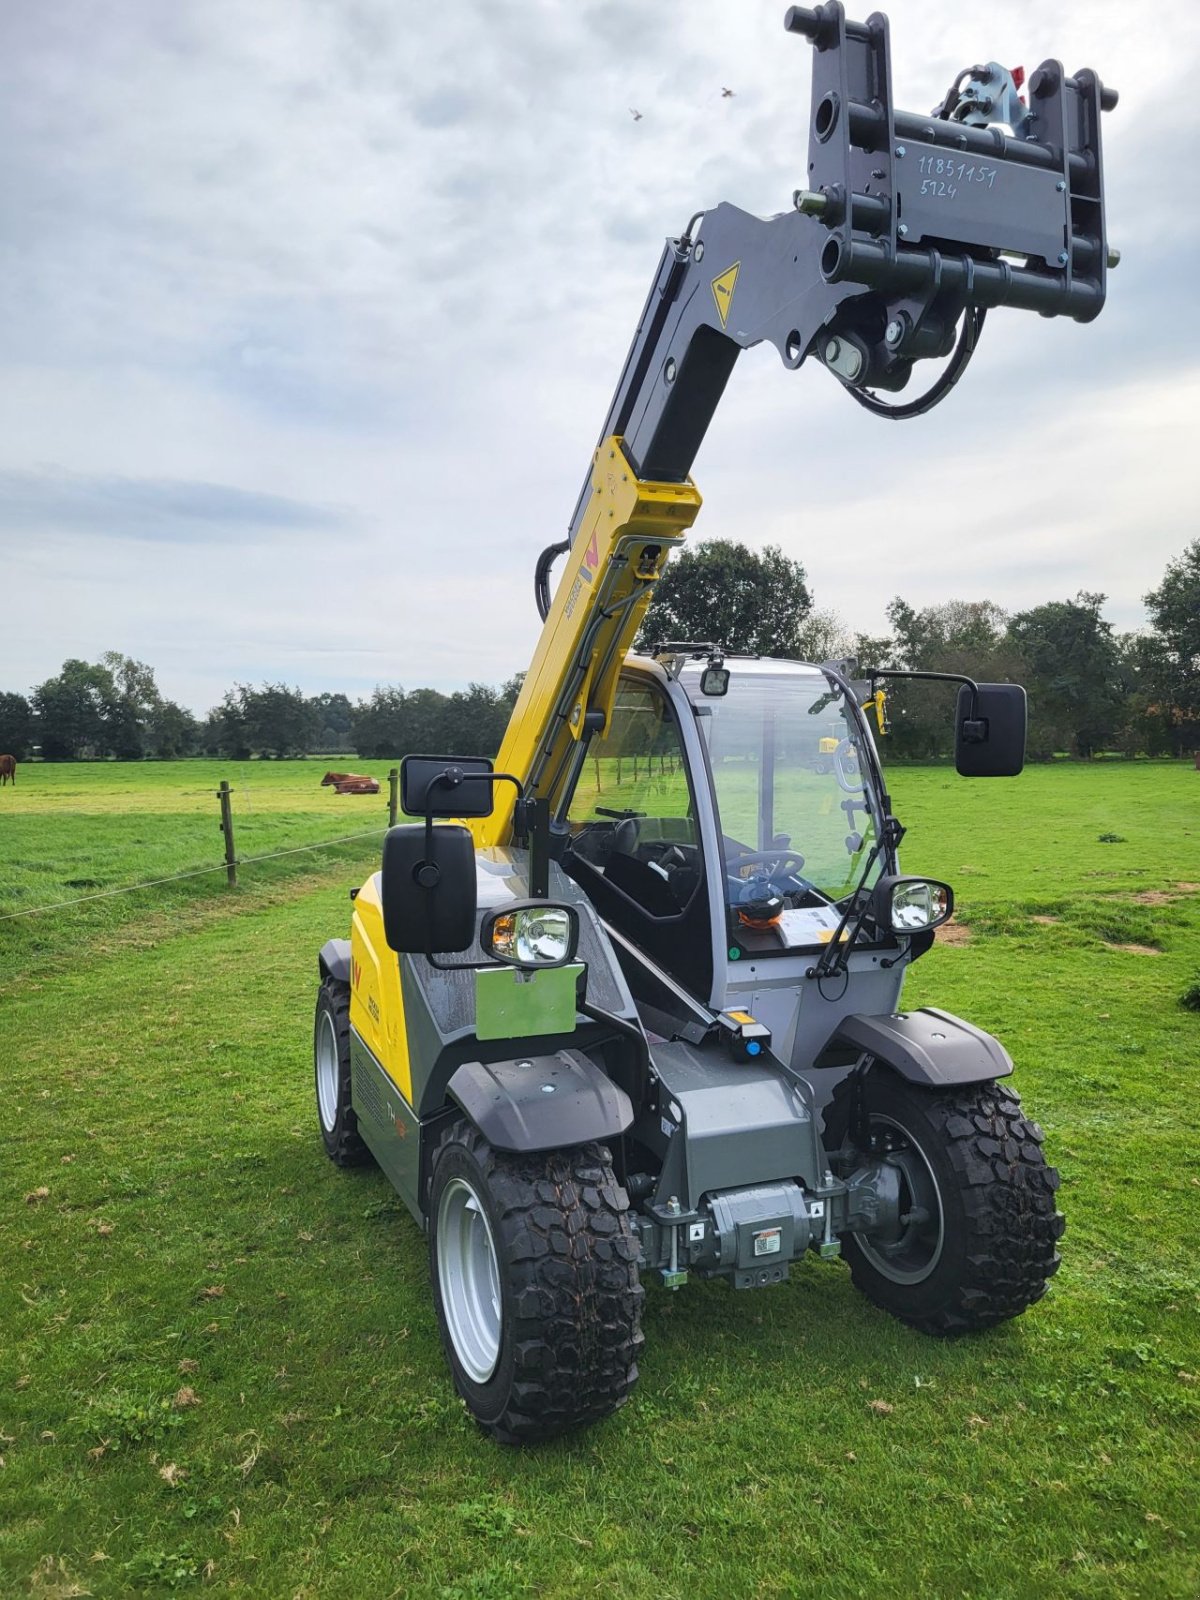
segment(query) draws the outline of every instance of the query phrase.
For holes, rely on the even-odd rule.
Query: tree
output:
[[[33,712],[28,700],[18,693],[0,692],[0,753],[12,754],[19,762],[26,759],[33,740]]]
[[[827,609],[811,609],[805,617],[797,635],[798,655],[800,659],[818,664],[828,661],[837,661],[852,656],[854,649],[854,637],[844,621],[835,611]]]
[[[797,659],[803,657],[802,625],[812,606],[803,565],[784,556],[777,546],[767,546],[759,555],[737,541],[713,540],[682,551],[669,565],[659,581],[638,638],[640,649],[663,640],[713,641],[731,652]]]
[[[264,756],[282,757],[305,754],[316,736],[316,717],[314,709],[298,689],[291,689],[284,685],[265,683],[257,690],[241,684],[237,690],[247,743],[252,751]]]
[[[1018,648],[1026,663],[1030,704],[1030,753],[1046,757],[1065,747],[1085,758],[1117,741],[1123,716],[1121,650],[1110,623],[1104,621],[1099,612],[1107,596],[1081,590],[1073,601],[1051,602],[1011,617],[1008,637]]]
[[[407,752],[405,744],[405,692],[401,686],[377,686],[368,701],[360,702],[353,708],[351,731],[354,748],[360,756],[368,758],[394,757]]]
[[[206,752],[236,759],[248,759],[251,753],[242,703],[238,691],[231,690],[226,692],[221,703],[210,711],[202,731],[202,743]]]
[[[1178,559],[1169,563],[1160,585],[1144,597],[1156,634],[1147,675],[1149,693],[1171,733],[1175,755],[1200,740],[1200,537],[1192,542]]]
[[[1020,677],[1021,661],[1006,636],[1006,614],[991,601],[950,600],[918,610],[898,596],[887,609],[894,632],[885,659],[862,659],[864,665],[887,665],[909,670],[946,672],[985,681],[1005,681]],[[947,757],[953,749],[953,712],[955,689],[941,684],[899,681],[887,683],[892,752],[913,759],[937,759]]]
[[[160,700],[151,713],[145,732],[146,753],[162,759],[175,758],[192,754],[195,750],[200,736],[200,726],[194,716],[184,708],[171,701]]]
[[[343,693],[332,693],[324,692],[310,698],[309,703],[314,715],[315,745],[323,752],[350,752],[353,748],[351,734],[353,707],[348,697]]]
[[[153,668],[117,651],[106,651],[98,664],[111,676],[115,692],[106,717],[109,747],[118,759],[139,759],[145,754],[147,728],[162,698],[156,684]]]
[[[65,661],[59,676],[47,680],[33,691],[31,702],[37,718],[43,756],[50,760],[69,760],[109,754],[111,746],[111,722],[119,696],[111,672],[103,665],[92,665],[76,657]]]

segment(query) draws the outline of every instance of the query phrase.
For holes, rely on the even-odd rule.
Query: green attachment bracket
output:
[[[837,1238],[821,1241],[818,1248],[818,1252],[821,1259],[838,1259],[841,1255],[841,1243]]]
[[[525,1038],[570,1033],[576,1028],[577,981],[584,968],[581,962],[538,971],[524,971],[507,965],[475,968],[476,1035],[481,1040]]]
[[[678,1290],[686,1285],[688,1278],[688,1272],[684,1269],[676,1269],[664,1268],[660,1270],[663,1287],[670,1290]]]

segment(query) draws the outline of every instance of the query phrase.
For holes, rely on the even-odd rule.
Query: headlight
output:
[[[484,950],[498,960],[523,968],[540,968],[562,966],[574,957],[578,936],[578,917],[573,908],[536,901],[512,906],[494,913],[484,921],[480,942]]]
[[[952,914],[954,902],[951,887],[942,882],[911,877],[885,876],[878,881],[873,894],[873,910],[876,922],[886,929],[899,934],[909,934],[933,929],[945,922]]]

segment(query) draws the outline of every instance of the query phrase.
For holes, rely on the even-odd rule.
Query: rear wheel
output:
[[[536,1442],[601,1418],[623,1405],[636,1379],[643,1294],[637,1270],[638,1244],[629,1221],[627,1196],[614,1177],[608,1151],[600,1144],[527,1156],[497,1152],[472,1125],[459,1121],[448,1130],[435,1161],[430,1198],[430,1256],[435,1305],[443,1344],[458,1390],[481,1428],[505,1443]]]
[[[855,1284],[877,1305],[926,1332],[949,1335],[985,1328],[1017,1316],[1044,1294],[1047,1281],[1060,1264],[1056,1246],[1066,1223],[1055,1207],[1058,1173],[1044,1162],[1041,1130],[1023,1116],[1016,1093],[996,1082],[937,1091],[921,1090],[881,1066],[870,1072],[863,1087],[870,1158],[886,1160],[900,1176],[900,1225],[889,1235],[860,1233],[843,1237],[843,1250]],[[832,1151],[843,1143],[851,1127],[852,1077],[838,1086],[826,1118],[826,1144]]]
[[[349,1037],[349,985],[328,976],[323,979],[318,992],[314,1029],[314,1069],[318,1119],[325,1148],[331,1160],[342,1166],[360,1165],[371,1161],[371,1154],[358,1131],[358,1120],[351,1103],[351,1075]]]

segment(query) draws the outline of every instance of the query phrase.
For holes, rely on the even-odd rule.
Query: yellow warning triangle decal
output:
[[[717,277],[712,280],[711,285],[722,327],[726,324],[740,267],[740,262],[736,262]]]

